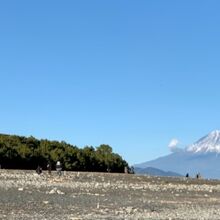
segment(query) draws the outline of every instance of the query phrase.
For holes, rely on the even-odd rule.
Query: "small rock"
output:
[[[119,215],[120,213],[121,212],[116,210],[115,213],[115,215]]]
[[[55,188],[50,191],[49,190],[49,194],[55,194],[57,189]]]
[[[25,189],[22,188],[18,188],[18,191],[23,191]]]
[[[43,201],[44,204],[48,204],[50,202],[48,201]]]
[[[65,194],[65,193],[59,190],[57,190],[57,194],[61,194],[61,195]]]
[[[127,213],[130,214],[132,213],[133,209],[133,207],[127,207],[126,210]]]
[[[138,211],[137,207],[136,209],[133,209],[133,213],[139,212]]]

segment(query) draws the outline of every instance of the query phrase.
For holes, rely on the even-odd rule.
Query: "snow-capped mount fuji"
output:
[[[190,153],[220,153],[220,130],[215,130],[202,138],[195,143],[191,145],[186,148],[186,151]]]
[[[134,165],[135,168],[144,168],[151,167],[163,170],[164,171],[170,171],[184,175],[189,172],[190,176],[195,176],[196,173],[200,172],[203,177],[208,178],[216,178],[220,179],[220,130],[216,130],[203,137],[193,144],[192,144],[181,150],[172,153],[166,156],[158,158],[154,160],[145,162],[140,164]]]

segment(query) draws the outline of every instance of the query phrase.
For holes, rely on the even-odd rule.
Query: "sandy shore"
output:
[[[213,181],[177,178],[139,176],[124,174],[115,174],[72,172],[66,172],[59,178],[54,171],[51,176],[45,171],[42,175],[37,175],[34,171],[0,170],[0,219],[58,219],[108,219],[220,219],[220,181]]]

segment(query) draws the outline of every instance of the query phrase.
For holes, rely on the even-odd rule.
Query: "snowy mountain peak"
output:
[[[217,130],[213,131],[199,140],[193,144],[187,147],[186,150],[187,152],[196,153],[220,153],[220,130]]]
[[[213,131],[208,135],[214,137],[219,137],[220,135],[220,130],[215,130]]]

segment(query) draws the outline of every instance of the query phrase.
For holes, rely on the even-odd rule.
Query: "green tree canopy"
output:
[[[31,136],[27,137],[12,135],[8,135],[0,134],[0,163],[2,168],[23,169],[36,169],[38,165],[39,165],[46,169],[46,166],[49,161],[54,169],[57,160],[61,161],[63,169],[68,170],[88,171],[105,172],[124,172],[124,167],[128,167],[128,163],[119,155],[114,153],[113,152],[112,148],[108,145],[103,144],[95,148],[92,146],[86,146],[83,148],[79,148],[76,146],[71,145],[63,141],[62,142],[45,140],[39,140]]]

